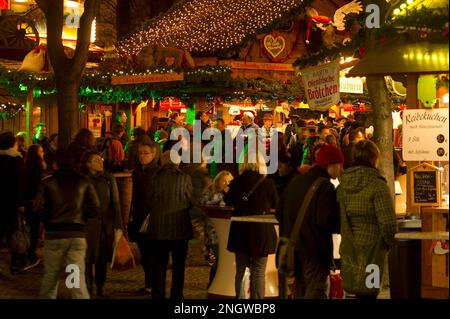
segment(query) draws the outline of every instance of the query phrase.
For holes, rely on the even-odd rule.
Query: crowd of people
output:
[[[115,233],[125,231],[130,241],[138,243],[144,276],[143,286],[139,291],[151,295],[153,299],[165,299],[166,275],[170,254],[172,259],[172,283],[170,298],[183,299],[184,274],[189,242],[194,237],[203,239],[205,255],[211,266],[210,284],[217,268],[218,240],[213,224],[201,206],[206,205],[232,206],[234,216],[256,215],[276,213],[280,228],[279,236],[289,237],[303,201],[311,185],[318,179],[324,179],[307,208],[296,244],[295,298],[326,298],[327,278],[331,270],[340,266],[345,290],[362,298],[376,298],[379,289],[360,289],[366,265],[372,262],[374,248],[377,262],[382,260],[393,243],[396,224],[394,209],[387,184],[377,168],[380,158],[379,151],[361,123],[347,118],[318,120],[305,119],[292,115],[283,134],[273,126],[273,117],[270,113],[261,117],[261,126],[269,144],[272,137],[278,139],[278,170],[273,174],[263,174],[266,163],[257,155],[256,162],[250,161],[251,154],[244,154],[240,163],[186,163],[169,151],[177,141],[169,138],[175,128],[186,128],[192,135],[193,129],[179,113],[172,113],[166,127],[153,127],[147,131],[139,127],[134,128],[131,140],[127,134],[126,113],[120,112],[111,131],[96,139],[89,129],[81,129],[67,148],[57,148],[57,133],[47,137],[45,124],[38,125],[31,145],[27,149],[23,134],[0,133],[0,168],[2,176],[1,191],[0,238],[9,243],[20,215],[25,217],[30,228],[31,243],[26,253],[11,252],[11,274],[17,274],[39,264],[36,250],[40,241],[44,242],[44,275],[41,288],[41,298],[56,298],[59,271],[62,263],[78,264],[82,274],[80,287],[72,290],[73,298],[87,298],[94,293],[103,297],[108,263],[111,259]],[[273,224],[232,221],[227,247],[236,257],[235,289],[238,298],[246,267],[250,269],[251,298],[264,298],[267,256],[276,252],[277,234]],[[132,196],[129,224],[123,225],[118,189],[113,173],[127,169],[132,172]],[[227,127],[223,119],[211,120],[207,112],[199,111],[196,116],[201,131],[214,126],[224,135]],[[332,234],[342,234],[340,265],[336,265],[333,255]],[[242,129],[259,128],[253,113],[247,112],[242,115]],[[280,298],[287,297],[287,290],[280,284]],[[143,233],[142,224],[149,219],[149,226]],[[378,262],[382,272],[384,263]],[[287,279],[280,275],[282,283]],[[336,190],[336,179],[340,184]]]

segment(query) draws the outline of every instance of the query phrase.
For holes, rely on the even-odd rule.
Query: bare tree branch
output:
[[[92,23],[98,11],[100,0],[86,0],[84,4],[84,10],[83,14],[80,19],[80,25],[77,32],[77,43],[74,55],[71,62],[74,70],[82,73],[85,65],[87,61],[89,45],[90,45],[90,37],[91,33]]]

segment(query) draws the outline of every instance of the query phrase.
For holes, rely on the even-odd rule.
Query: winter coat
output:
[[[326,178],[328,181],[321,184],[312,198],[303,221],[299,236],[297,240],[296,249],[302,257],[312,260],[323,265],[332,265],[333,259],[333,250],[332,233],[339,233],[339,208],[336,199],[336,192],[332,183],[329,181],[330,177],[325,168],[315,166],[307,172],[301,175],[296,176],[288,185],[282,195],[279,206],[277,210],[277,218],[280,223],[280,236],[289,237],[303,201],[307,192],[315,181],[321,177]]]
[[[150,199],[151,189],[151,180],[160,167],[157,160],[153,161],[144,167],[138,162],[136,167],[132,173],[132,200],[130,212],[130,220],[128,226],[128,232],[131,241],[135,241],[137,239],[138,231],[143,222],[150,211],[152,203]]]
[[[188,240],[193,238],[193,234],[191,220],[189,212],[192,205],[192,197],[193,189],[191,177],[183,172],[174,165],[164,165],[155,175],[150,183],[150,190],[149,199],[151,203],[149,229],[148,235],[151,240]]]
[[[250,171],[245,171],[230,183],[229,190],[225,195],[224,199],[226,204],[234,207],[232,215],[235,216],[258,215],[265,214],[270,214],[270,210],[276,208],[278,201],[278,197],[275,185],[272,179],[266,178],[256,189],[246,202],[241,199],[249,192],[262,176],[258,172]],[[245,253],[251,256],[259,257],[275,253],[277,238],[274,225],[266,223],[242,222],[231,221],[227,249],[232,252],[236,252]]]
[[[394,237],[396,230],[396,218],[392,199],[386,182],[377,169],[364,166],[354,166],[344,171],[341,182],[337,190],[337,199],[339,203],[341,211],[341,236],[342,236],[340,248],[341,262],[341,271],[345,273],[348,264],[359,264],[364,269],[370,262],[368,253],[375,245],[380,244],[381,248],[378,253],[378,259],[383,261],[389,247],[393,245],[395,241]],[[358,250],[362,253],[357,260],[352,260],[349,251],[350,244],[362,249]],[[379,266],[380,270],[380,279],[383,271],[384,262],[380,262]]]
[[[35,206],[35,210],[40,216],[45,225],[46,233],[46,239],[77,238],[84,238],[86,235],[86,223],[88,219],[96,216],[100,209],[100,203],[94,187],[87,177],[80,176],[73,170],[60,169],[53,175],[43,180],[36,197]]]
[[[123,229],[121,210],[117,185],[115,178],[112,174],[106,172],[96,175],[88,174],[88,177],[95,188],[100,202],[100,210],[98,215],[92,218],[87,221],[87,237],[86,237],[88,245],[86,255],[86,263],[96,263],[99,256],[100,247],[104,247],[107,260],[111,260],[112,258],[114,235],[114,229]]]
[[[0,214],[0,222],[10,226],[17,221],[17,210],[23,203],[24,195],[25,191],[24,187],[25,183],[25,167],[20,153],[11,149],[7,150],[0,150],[0,201],[1,205]]]

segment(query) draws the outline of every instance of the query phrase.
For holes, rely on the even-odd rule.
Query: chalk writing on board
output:
[[[437,186],[437,177],[435,171],[420,171],[418,172],[414,172],[413,178],[414,200],[415,203],[438,203]]]

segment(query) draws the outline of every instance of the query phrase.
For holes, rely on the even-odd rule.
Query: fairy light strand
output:
[[[249,34],[253,34],[258,30],[268,25],[275,19],[281,18],[285,13],[302,4],[303,0],[186,0],[180,5],[161,16],[151,21],[146,28],[135,33],[131,36],[118,44],[118,49],[121,55],[135,55],[144,47],[150,45],[158,45],[164,47],[172,47],[184,49],[192,53],[206,53],[224,49],[241,42]]]

